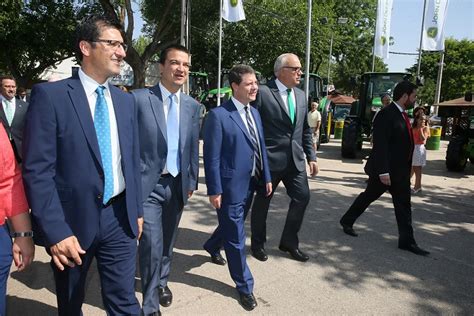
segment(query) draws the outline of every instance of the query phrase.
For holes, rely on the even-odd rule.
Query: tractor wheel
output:
[[[344,128],[342,137],[341,152],[342,157],[347,158],[355,158],[358,145],[358,123],[356,120],[346,117],[344,124]]]
[[[466,165],[467,161],[467,138],[462,135],[454,135],[451,139],[448,145],[446,156],[446,166],[449,171],[463,171]]]

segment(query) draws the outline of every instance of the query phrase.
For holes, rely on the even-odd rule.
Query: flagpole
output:
[[[376,17],[376,21],[375,25],[374,38],[372,54],[373,54],[372,65],[371,72],[374,72],[375,68],[375,47],[376,43],[377,29],[377,22],[379,7],[378,1],[377,0]]]
[[[306,100],[310,99],[309,98],[309,78],[310,60],[311,38],[312,6],[312,0],[308,0],[308,17],[307,34],[306,51],[305,72],[305,80],[304,78],[305,87],[304,85]]]
[[[221,78],[221,65],[222,45],[222,1],[224,0],[220,0],[220,8],[219,13],[220,11],[219,24],[219,34],[218,55],[218,69],[217,78],[218,76],[217,85],[217,106],[220,106],[220,98]]]
[[[417,82],[420,77],[422,50],[422,45],[424,29],[424,24],[426,8],[426,0],[424,0],[424,5],[423,10],[422,21],[420,38],[419,51],[418,57],[417,76]]]

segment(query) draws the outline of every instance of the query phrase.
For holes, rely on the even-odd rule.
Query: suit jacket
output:
[[[411,158],[414,146],[412,141],[405,121],[402,114],[396,105],[393,103],[379,111],[374,122],[373,129],[373,147],[371,153],[364,169],[369,176],[377,177],[381,174],[388,173],[390,174],[391,181],[398,181],[405,177],[409,176],[411,168]]]
[[[205,123],[204,142],[204,162],[207,190],[208,195],[213,195],[222,194],[225,203],[233,203],[242,201],[246,198],[251,177],[254,161],[254,151],[249,133],[232,100],[228,100],[222,106],[215,108],[209,112]],[[270,172],[268,162],[263,134],[263,129],[260,116],[254,108],[250,108],[255,122],[261,148],[263,169],[262,176],[265,183],[271,182]]]
[[[0,120],[2,121],[5,128],[10,138],[14,139],[13,140],[16,152],[21,158],[22,154],[22,145],[23,133],[25,117],[28,107],[28,103],[18,99],[15,99],[16,105],[14,116],[11,125],[9,125],[2,105],[0,103]]]
[[[149,89],[134,90],[132,93],[136,101],[137,107],[137,114],[139,126],[140,150],[140,161],[142,185],[142,201],[144,202],[153,190],[158,182],[166,163],[167,153],[167,130],[161,91],[159,85],[156,85]],[[193,99],[181,92],[180,97],[179,122],[179,141],[180,167],[182,186],[182,199],[184,204],[187,204],[188,195],[188,191],[193,191],[197,189],[198,183],[199,159],[199,104]]]
[[[296,103],[296,115],[295,124],[292,124],[289,115],[288,110],[279,93],[275,80],[271,80],[267,85],[260,86],[256,101],[253,104],[258,110],[262,119],[263,128],[265,133],[265,143],[268,154],[269,165],[272,172],[282,171],[288,167],[292,160],[298,171],[302,171],[306,170],[305,161],[305,153],[307,161],[316,161],[316,155],[312,143],[312,132],[307,120],[307,102],[303,91],[298,88],[294,88]]]
[[[27,195],[32,211],[33,217],[44,236],[44,243],[48,247],[72,235],[76,236],[84,249],[90,246],[98,230],[100,211],[103,207],[104,175],[97,138],[90,109],[84,89],[78,76],[55,82],[38,84],[33,87],[29,109],[26,116],[24,139],[24,148],[23,174]],[[139,174],[139,156],[137,120],[134,116],[134,105],[132,96],[123,92],[114,86],[109,85],[117,123],[122,169],[126,185],[126,204],[129,224],[132,232],[136,237],[138,231],[137,218],[143,216],[142,204],[139,197],[141,193]]]

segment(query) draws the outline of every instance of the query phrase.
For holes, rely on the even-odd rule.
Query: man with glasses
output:
[[[134,114],[134,102],[132,96],[109,84],[107,79],[119,74],[122,62],[126,54],[120,24],[103,16],[90,16],[80,23],[76,32],[76,54],[81,63],[81,68],[76,76],[60,81],[38,84],[33,87],[30,106],[26,117],[24,141],[24,178],[27,195],[36,224],[35,236],[40,238],[52,258],[51,264],[55,280],[59,315],[80,315],[85,293],[86,276],[92,260],[96,259],[101,282],[103,304],[108,315],[139,315],[140,307],[135,295],[135,282],[137,239],[141,234],[142,214],[137,121]]]
[[[180,45],[171,45],[161,52],[159,65],[161,76],[160,82],[152,88],[132,91],[137,105],[139,127],[142,191],[142,198],[144,213],[144,232],[139,247],[140,270],[143,296],[143,315],[160,315],[159,306],[167,307],[172,304],[173,295],[168,286],[168,281],[174,245],[176,240],[178,227],[183,208],[198,186],[199,152],[199,103],[179,90],[188,78],[190,63],[188,50]]]
[[[266,240],[266,221],[270,202],[274,192],[280,182],[283,182],[288,194],[291,199],[284,229],[279,244],[279,249],[290,254],[293,259],[304,262],[310,258],[299,249],[298,233],[301,227],[305,211],[310,199],[305,159],[308,164],[311,176],[315,176],[319,172],[312,140],[312,132],[307,120],[307,100],[303,91],[297,88],[301,77],[301,64],[297,56],[288,52],[279,56],[276,60],[274,66],[275,79],[271,81],[265,86],[261,86],[254,105],[259,110],[262,120],[272,182],[273,191],[271,195],[265,196],[265,190],[257,190],[252,209],[251,222],[251,250],[254,257],[261,261],[266,261],[268,257],[264,248]]]

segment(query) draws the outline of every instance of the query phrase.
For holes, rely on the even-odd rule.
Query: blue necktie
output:
[[[169,172],[173,177],[177,176],[179,172],[179,129],[178,112],[177,105],[174,101],[174,94],[169,95],[169,103],[167,121],[167,147],[168,151],[166,164]]]
[[[104,86],[99,86],[95,91],[97,94],[97,98],[94,116],[94,124],[98,141],[104,174],[104,185],[103,204],[106,204],[112,196],[114,189],[113,177],[112,162],[111,137],[110,132],[110,123],[108,109],[106,100],[104,96]]]

